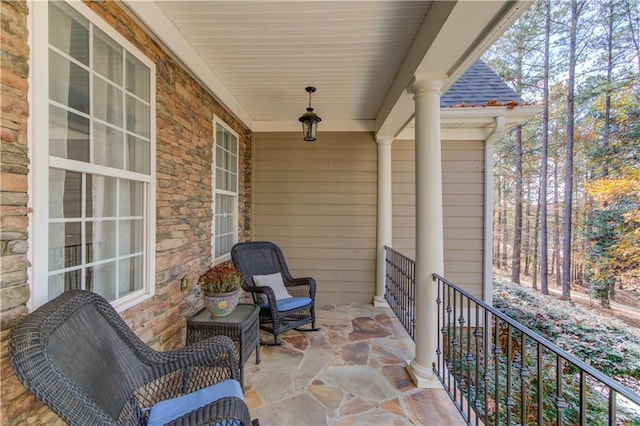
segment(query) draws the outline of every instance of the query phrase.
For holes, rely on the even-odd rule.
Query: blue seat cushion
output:
[[[289,298],[277,300],[278,311],[282,312],[294,309],[308,305],[312,303],[312,299],[308,297],[292,297]],[[266,303],[259,306],[264,309],[269,309],[269,305]]]
[[[201,407],[205,406],[219,399],[226,397],[235,397],[244,400],[243,392],[239,382],[236,380],[230,379],[179,397],[166,400],[157,403],[151,408],[147,424],[153,426],[165,424]]]

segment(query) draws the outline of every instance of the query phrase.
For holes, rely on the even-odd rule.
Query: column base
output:
[[[372,301],[374,307],[389,307],[389,306],[386,300],[382,297],[376,295],[373,299],[373,303]]]
[[[415,385],[418,388],[426,389],[427,388],[443,388],[442,384],[437,377],[431,368],[427,368],[417,363],[414,358],[414,360],[407,361],[407,371]]]

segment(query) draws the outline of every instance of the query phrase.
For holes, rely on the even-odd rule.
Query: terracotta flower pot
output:
[[[223,317],[229,315],[235,308],[239,302],[240,290],[227,293],[203,293],[203,300],[205,308],[208,310],[213,317]]]

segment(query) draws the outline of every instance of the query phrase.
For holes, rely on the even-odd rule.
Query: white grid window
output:
[[[46,205],[33,210],[41,217],[46,206],[46,258],[46,288],[40,288],[40,282],[34,281],[36,306],[70,289],[85,289],[97,292],[111,302],[125,304],[152,292],[151,277],[151,257],[153,194],[154,144],[153,119],[155,111],[155,84],[153,64],[123,39],[82,5],[59,2],[47,2],[48,51],[47,120],[48,153],[39,158],[47,162],[48,167],[35,170],[37,184],[47,187],[47,192],[34,201],[34,205],[47,198]],[[34,258],[44,257],[44,251],[36,251]],[[46,178],[37,175],[46,171]],[[43,275],[37,267],[36,275]]]
[[[214,196],[213,201],[214,222],[213,227],[213,258],[218,261],[229,257],[232,246],[237,242],[238,204],[238,139],[237,134],[228,128],[225,124],[218,120],[214,120],[215,133],[213,179]]]

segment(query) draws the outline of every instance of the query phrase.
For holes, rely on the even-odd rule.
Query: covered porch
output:
[[[12,163],[3,179],[2,196],[13,206],[3,214],[3,342],[18,319],[70,287],[104,291],[136,334],[156,349],[167,350],[184,345],[185,318],[202,307],[195,282],[211,266],[228,260],[232,242],[266,238],[281,245],[296,275],[313,275],[319,282],[318,305],[328,324],[315,342],[293,337],[270,358],[265,349],[263,365],[248,373],[248,395],[258,417],[272,418],[268,407],[278,407],[258,380],[273,357],[272,371],[281,368],[274,356],[280,350],[320,373],[330,369],[313,356],[327,349],[336,365],[377,367],[373,376],[390,389],[353,399],[332,389],[330,378],[309,386],[332,407],[336,422],[371,409],[397,415],[400,406],[409,419],[423,419],[423,408],[412,408],[411,399],[434,391],[418,391],[408,377],[422,386],[441,386],[432,373],[437,332],[432,326],[436,310],[426,302],[434,299],[427,285],[433,272],[450,276],[486,298],[488,215],[490,139],[519,115],[505,106],[486,108],[476,117],[473,110],[441,113],[440,99],[531,2],[494,1],[484,2],[175,2],[130,0],[122,2],[68,2],[59,11],[42,2],[17,2],[11,5],[16,25],[17,65],[4,63],[13,79],[7,79],[18,113],[3,112],[3,147],[10,146]],[[384,306],[384,246],[411,247],[417,263],[416,347],[405,338],[376,337],[348,340],[355,319],[387,317],[382,325],[401,332]],[[121,70],[134,64],[141,73],[131,87],[115,82],[118,67],[99,68],[107,62],[87,65],[73,52],[94,43],[106,53],[125,45]],[[2,403],[9,420],[32,418],[47,422],[55,417],[36,403],[12,404],[25,395],[14,377],[8,377]],[[215,187],[218,133],[235,136],[235,166],[222,170],[236,179],[234,189]],[[317,86],[312,102],[322,119],[316,144],[303,143],[297,119],[307,103],[304,86]],[[90,28],[95,40],[69,43],[82,30],[56,40],[60,23]],[[109,111],[100,111],[106,102],[96,92],[96,83],[123,95]],[[123,159],[110,159],[99,125],[121,148]],[[473,229],[472,260],[467,250],[447,258],[447,250],[459,250],[469,229]],[[93,223],[117,226],[125,244],[107,246],[112,234]],[[77,81],[68,70],[79,67],[88,75],[86,87],[70,87]],[[471,174],[458,181],[461,170],[442,168],[451,159]],[[130,120],[128,106],[134,99],[138,121]],[[296,378],[294,398],[309,375]],[[369,401],[370,396],[384,396],[384,407]],[[92,181],[94,176],[117,182],[111,186]],[[132,271],[118,283],[114,271]],[[119,209],[111,211],[105,207],[118,197]],[[359,308],[342,308],[339,300],[358,304]],[[368,346],[366,360],[354,345]],[[463,230],[450,239],[445,228]],[[448,207],[445,199],[450,193],[455,201]],[[68,248],[77,246],[79,255],[73,256]],[[457,266],[473,263],[472,271]],[[102,267],[103,278],[92,272]]]

